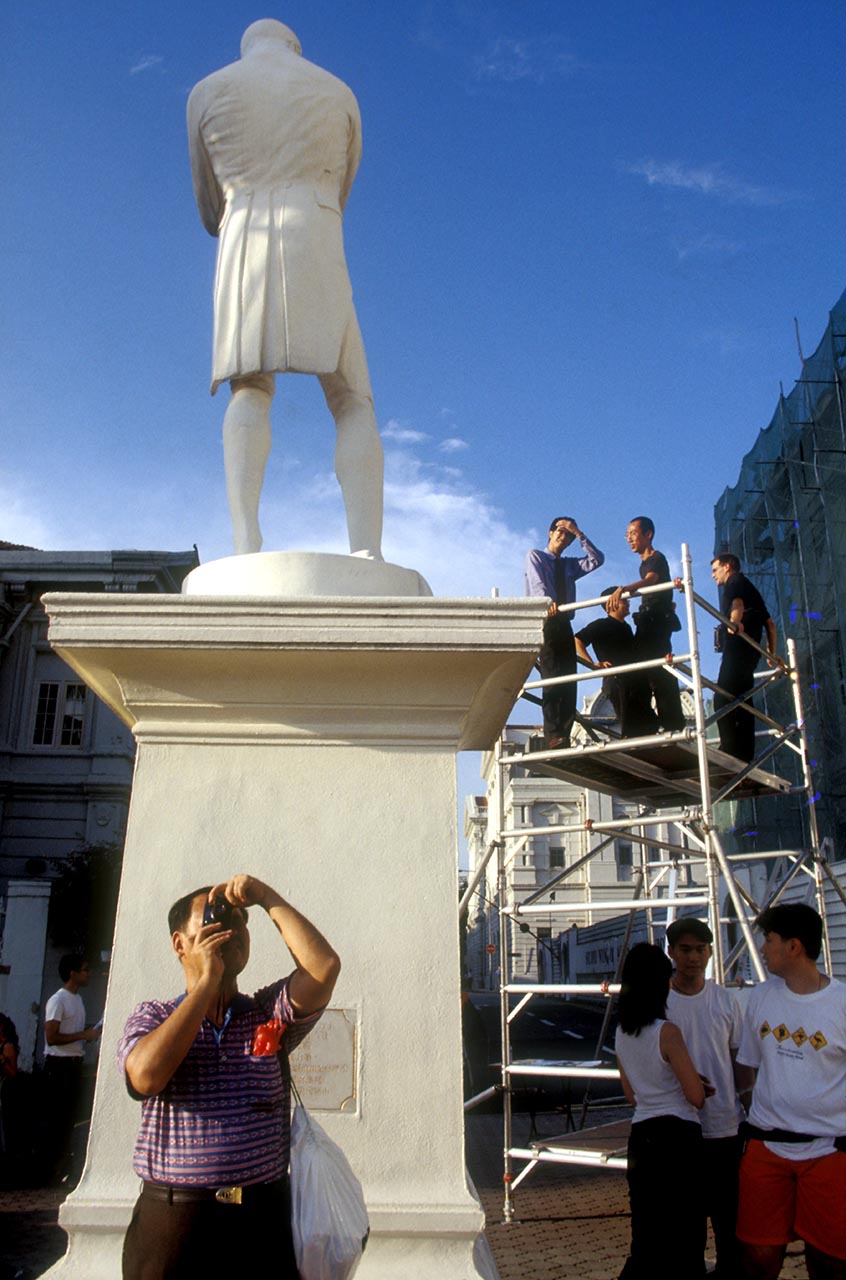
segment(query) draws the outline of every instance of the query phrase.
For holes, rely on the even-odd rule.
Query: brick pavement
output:
[[[516,1223],[502,1226],[502,1118],[497,1115],[467,1115],[466,1120],[466,1146],[468,1166],[487,1215],[486,1235],[499,1270],[500,1280],[615,1280],[627,1257],[629,1237],[629,1212],[625,1174],[621,1171],[588,1169],[580,1166],[540,1165],[522,1182],[515,1195]],[[782,1280],[803,1280],[806,1275],[802,1245],[791,1246],[781,1273]],[[564,1126],[560,1114],[538,1114],[536,1122],[540,1138],[561,1134]],[[529,1115],[518,1114],[514,1118],[514,1145],[528,1144]],[[706,1259],[714,1264],[713,1242],[710,1234]],[[597,1112],[596,1121],[612,1118]]]
[[[502,1226],[502,1119],[496,1115],[470,1114],[466,1124],[468,1166],[487,1214],[486,1234],[503,1280],[615,1280],[625,1260],[629,1235],[629,1216],[624,1173],[571,1166],[539,1166],[521,1185],[516,1194],[516,1222]],[[37,1280],[66,1250],[66,1235],[57,1224],[57,1215],[64,1193],[59,1189],[0,1190],[0,1280]],[[782,1272],[782,1280],[799,1280],[807,1275],[801,1245],[792,1246]],[[541,1113],[536,1119],[539,1136],[548,1137],[563,1131],[561,1115]],[[514,1143],[522,1144],[528,1140],[529,1116],[518,1113],[514,1119]],[[710,1242],[707,1257],[714,1260]]]
[[[59,1206],[67,1194],[63,1189],[51,1188],[12,1190],[3,1188],[0,1192],[0,1280],[33,1280],[42,1275],[67,1251],[67,1235],[57,1224]]]

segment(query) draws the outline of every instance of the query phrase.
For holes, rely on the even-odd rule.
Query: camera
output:
[[[220,895],[211,900],[206,902],[203,915],[203,926],[219,923],[224,931],[233,927],[233,913],[240,910]]]

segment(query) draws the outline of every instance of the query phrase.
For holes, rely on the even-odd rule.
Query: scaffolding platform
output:
[[[631,1119],[625,1119],[574,1132],[565,1133],[530,1142],[529,1149],[537,1155],[547,1153],[576,1159],[587,1157],[597,1164],[607,1164],[613,1157],[625,1159],[628,1140],[632,1125]]]
[[[545,749],[543,737],[532,737],[525,752],[511,757],[511,764],[518,764],[531,772],[589,788],[621,799],[655,807],[688,799],[699,801],[702,787],[696,740],[686,731],[666,735],[666,741],[656,743],[654,734],[650,739],[613,740],[554,752]],[[731,788],[732,799],[791,793],[794,788],[788,780],[757,766]],[[708,742],[706,751],[711,790],[715,795],[731,784],[744,764]]]

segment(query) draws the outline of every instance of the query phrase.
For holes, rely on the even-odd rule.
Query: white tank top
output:
[[[636,1103],[633,1123],[661,1116],[673,1116],[700,1124],[698,1110],[687,1100],[672,1068],[660,1055],[660,1033],[665,1020],[657,1020],[641,1029],[638,1035],[627,1034],[618,1028],[615,1041],[618,1062],[622,1066],[634,1092]]]

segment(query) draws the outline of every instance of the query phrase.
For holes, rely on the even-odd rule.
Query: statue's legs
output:
[[[271,445],[270,409],[275,387],[274,374],[256,374],[231,380],[231,399],[225,415],[223,427],[224,457],[227,495],[233,527],[234,550],[236,554],[258,552],[263,544],[258,519],[258,512],[265,468]]]
[[[364,348],[356,315],[352,312],[342,346],[338,368],[333,374],[319,376],[328,407],[336,423],[335,471],[342,493],[346,511],[350,552],[380,560],[383,511],[383,452],[376,420]]]

